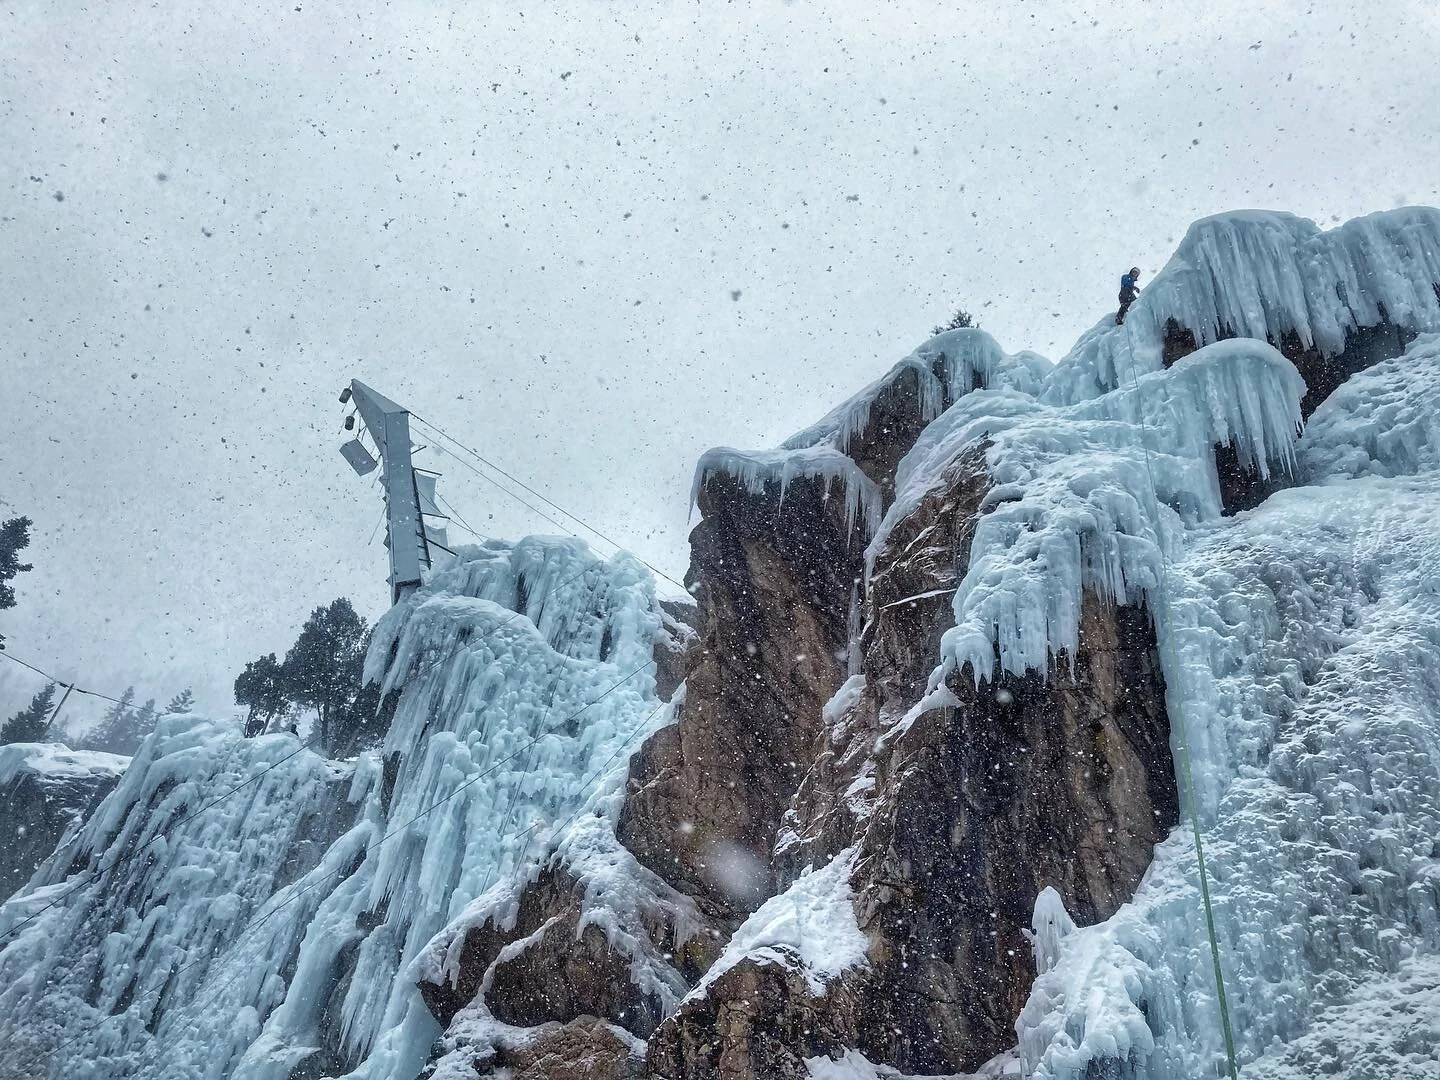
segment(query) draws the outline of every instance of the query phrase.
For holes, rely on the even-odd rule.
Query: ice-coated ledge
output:
[[[591,925],[601,928],[611,946],[630,960],[632,981],[643,993],[658,1000],[666,1013],[674,1009],[688,989],[676,970],[644,931],[649,913],[665,909],[675,927],[673,948],[699,933],[704,924],[691,898],[673,888],[642,865],[615,835],[629,768],[628,756],[618,755],[600,778],[589,801],[572,815],[530,862],[498,882],[470,903],[427,943],[404,976],[409,983],[455,984],[461,974],[459,965],[468,935],[489,922],[501,932],[513,931],[524,892],[546,868],[558,869],[574,881],[580,893],[579,916],[573,931],[578,936]],[[679,697],[659,710],[659,715],[641,720],[645,733],[673,721]],[[489,1015],[483,1000],[478,999],[466,1009],[474,1016]]]
[[[1413,341],[1403,356],[1387,360],[1353,376],[1315,410],[1299,448],[1302,469],[1308,478],[1318,482],[1330,477],[1387,476],[1411,475],[1440,467],[1440,334],[1426,334]]]
[[[1138,375],[1162,369],[1162,345],[1167,322],[1172,319],[1201,345],[1233,336],[1277,343],[1293,333],[1302,345],[1332,356],[1344,350],[1347,332],[1388,321],[1416,332],[1440,332],[1440,209],[1409,207],[1359,217],[1329,231],[1293,214],[1265,211],[1235,211],[1194,222],[1168,264],[1145,286],[1121,327],[1106,315],[1056,366],[1041,396],[1054,403],[1073,403],[1103,394]]]
[[[941,663],[931,678],[932,688],[967,666],[976,683],[1003,672],[1046,671],[1062,654],[1077,655],[1081,604],[1086,590],[1117,604],[1138,604],[1160,586],[1163,551],[1178,552],[1186,528],[1219,518],[1223,509],[1212,446],[1233,445],[1241,463],[1268,477],[1273,469],[1292,473],[1304,384],[1291,364],[1266,343],[1242,338],[1209,345],[1166,370],[1154,372],[1102,397],[1069,406],[1048,405],[1016,392],[980,391],[967,395],[927,428],[897,470],[897,495],[866,551],[871,567],[897,524],[915,512],[924,496],[949,484],[948,471],[966,453],[982,453],[991,484],[972,538],[968,566],[953,601],[956,623],[942,638]]]
[[[791,450],[826,445],[846,452],[852,439],[866,428],[872,408],[881,396],[911,374],[917,381],[918,419],[929,423],[949,405],[976,388],[1007,389],[1030,394],[1038,393],[1052,369],[1051,362],[1031,351],[1007,354],[990,334],[976,327],[941,332],[925,342],[880,378],[836,407],[818,422],[787,439],[781,448]]]
[[[776,485],[782,506],[789,486],[795,479],[812,479],[820,481],[826,493],[839,486],[843,500],[847,528],[853,528],[858,517],[862,521],[867,535],[872,535],[881,518],[881,494],[875,483],[861,471],[854,461],[838,450],[822,445],[793,450],[741,451],[726,447],[714,448],[702,455],[695,472],[691,495],[691,506],[695,505],[702,489],[713,476],[731,476],[751,495],[762,495],[768,486]]]
[[[907,377],[915,378],[917,419],[929,425],[951,404],[980,389],[1028,395],[1038,394],[1051,370],[1050,362],[1032,351],[1009,354],[984,330],[969,328],[949,331],[933,336],[879,379],[832,410],[817,423],[790,437],[779,449],[747,452],[724,446],[707,451],[696,466],[690,500],[693,508],[708,479],[721,475],[734,477],[749,493],[759,495],[770,485],[777,485],[782,504],[789,484],[797,478],[819,479],[828,491],[838,486],[844,496],[847,528],[862,520],[867,538],[875,533],[884,510],[881,489],[846,455],[853,441],[868,425],[874,405]]]
[[[93,777],[115,777],[123,773],[131,761],[130,757],[95,751],[73,750],[61,743],[12,743],[0,746],[0,786],[5,785],[23,772],[33,773],[41,783],[89,779]]]
[[[698,1001],[718,978],[745,959],[778,964],[799,971],[814,995],[823,997],[829,984],[849,969],[868,965],[868,940],[858,926],[849,881],[857,851],[854,847],[844,850],[822,868],[805,873],[784,892],[768,899],[739,926],[719,957],[685,999]]]

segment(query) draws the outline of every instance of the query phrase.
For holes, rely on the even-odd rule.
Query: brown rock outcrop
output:
[[[632,978],[630,958],[612,947],[602,928],[592,924],[581,929],[583,888],[562,868],[549,867],[522,891],[512,926],[503,929],[493,918],[465,931],[453,976],[445,982],[421,982],[420,992],[432,1014],[445,1023],[483,992],[483,1001],[499,1021],[525,1027],[589,1015],[608,1020],[642,1038],[651,1034],[664,1014],[664,1003],[657,995],[644,993]],[[647,929],[653,939],[678,954],[684,951],[671,913],[657,907]]]
[[[1014,1042],[1014,1023],[1035,975],[1026,936],[1036,895],[1047,885],[1058,887],[1070,911],[1087,924],[1107,917],[1132,895],[1151,859],[1152,848],[1178,820],[1178,801],[1170,757],[1163,682],[1148,616],[1140,609],[1116,607],[1086,596],[1079,656],[1060,658],[1048,680],[1036,672],[981,685],[951,681],[961,705],[924,712],[886,748],[876,765],[878,798],[861,840],[860,860],[852,879],[860,925],[873,942],[859,1047],[874,1059],[916,1072],[972,1070]]]
[[[863,637],[865,686],[830,727],[790,809],[776,861],[782,883],[855,843],[860,851],[851,881],[859,924],[870,943],[868,968],[848,973],[820,1003],[797,975],[775,965],[737,966],[661,1025],[651,1040],[651,1075],[669,1080],[790,1075],[803,1058],[853,1045],[874,1061],[912,1072],[971,1071],[1008,1046],[1034,972],[1025,930],[1038,891],[1054,884],[1083,922],[1105,918],[1129,897],[1178,812],[1160,670],[1146,613],[1085,598],[1080,654],[1049,673],[1003,678],[976,689],[966,673],[949,684],[959,704],[926,711],[876,746],[924,695],[963,569],[988,483],[979,446],[952,465],[947,480],[891,533],[873,568]]]
[[[676,1015],[666,1021],[649,1042],[645,1075],[656,1080],[807,1080],[805,1058],[835,1055],[854,1042],[857,1002],[845,992],[843,980],[823,996],[814,995],[803,976],[778,963],[745,959],[716,979],[704,997],[686,1001]]]
[[[548,1022],[534,1029],[521,1039],[486,1048],[470,1062],[476,1078],[503,1077],[507,1080],[633,1080],[641,1075],[643,1064],[641,1055],[609,1025],[595,1017],[581,1015],[568,1023]]]
[[[815,752],[822,706],[844,680],[850,600],[862,567],[863,533],[844,522],[843,499],[830,496],[822,479],[795,479],[781,499],[777,484],[755,496],[731,478],[716,477],[700,491],[703,519],[693,532],[691,580],[696,586],[703,621],[677,722],[651,736],[632,760],[629,791],[617,835],[642,863],[718,918],[735,919],[750,911],[774,891],[769,856],[781,818]]]
[[[685,676],[686,696],[674,723],[651,736],[633,758],[616,835],[642,865],[695,902],[706,930],[682,942],[658,919],[641,933],[693,987],[748,912],[845,851],[855,923],[866,942],[866,961],[818,990],[785,945],[784,912],[778,911],[780,941],[741,959],[663,1016],[624,979],[628,961],[600,934],[577,934],[570,885],[535,883],[511,932],[472,932],[458,985],[426,994],[438,1016],[467,1002],[487,975],[496,1016],[566,1034],[576,1053],[602,1056],[611,1029],[582,1024],[582,1013],[608,1019],[649,1040],[644,1075],[661,1080],[800,1080],[807,1058],[858,1049],[876,1064],[923,1075],[972,1071],[1015,1044],[1014,1025],[1035,976],[1027,930],[1038,893],[1053,885],[1078,923],[1104,920],[1130,898],[1179,813],[1164,680],[1149,612],[1083,595],[1077,649],[1023,675],[955,671],[921,712],[991,487],[982,444],[976,442],[887,535],[866,573],[863,530],[846,525],[842,498],[822,479],[800,477],[756,491],[736,476],[710,473],[700,488],[689,578],[699,602],[694,640],[679,634],[659,653],[666,688]],[[897,467],[950,393],[971,381],[948,378],[951,363],[972,363],[1018,387],[1036,385],[983,342],[953,337],[922,347],[876,386],[799,438],[846,454],[888,505],[895,496]],[[1352,329],[1338,355],[1326,356],[1289,334],[1272,343],[1305,378],[1304,417],[1354,372],[1401,353],[1414,334],[1380,310],[1380,324]],[[1213,448],[1225,513],[1251,509],[1288,482],[1284,476],[1260,477],[1224,445]],[[1200,333],[1171,320],[1159,342],[1166,367],[1196,350]],[[499,961],[507,945],[529,935],[529,946]],[[1203,336],[1234,336],[1213,326]]]
[[[638,931],[688,983],[698,982],[739,920],[803,873],[854,847],[853,906],[871,961],[817,992],[799,970],[773,960],[745,958],[665,1017],[660,1001],[639,991],[629,958],[593,926],[581,933],[577,884],[560,870],[547,871],[524,892],[511,930],[488,923],[467,933],[454,982],[422,989],[442,1022],[481,993],[496,1018],[519,1026],[565,1025],[567,1044],[603,1056],[608,1028],[576,1028],[579,1016],[598,1016],[649,1040],[645,1075],[672,1080],[804,1077],[806,1058],[857,1048],[876,1062],[919,1073],[972,1070],[1008,1046],[1034,972],[1025,932],[1037,893],[1053,884],[1081,922],[1105,918],[1129,897],[1178,812],[1155,637],[1146,612],[1084,598],[1080,651],[1050,671],[974,684],[968,671],[950,678],[951,703],[910,716],[926,692],[989,485],[983,446],[975,445],[888,535],[871,568],[867,597],[858,598],[864,537],[845,523],[843,502],[817,478],[753,493],[732,477],[714,476],[702,487],[690,577],[699,599],[697,635],[685,652],[686,695],[675,723],[652,735],[635,756],[617,832],[625,846],[666,884],[693,898],[709,927],[684,943],[660,915]],[[872,468],[898,460],[869,426],[857,437]],[[920,430],[877,408],[870,420],[909,441]],[[863,673],[832,703],[857,656]]]

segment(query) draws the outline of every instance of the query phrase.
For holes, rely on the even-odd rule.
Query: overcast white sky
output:
[[[882,372],[962,302],[1007,346],[1058,355],[1113,302],[1117,274],[1134,262],[1153,273],[1193,218],[1241,206],[1288,209],[1325,223],[1404,203],[1440,203],[1440,17],[1432,0],[1166,3],[641,4],[239,3],[14,3],[0,12],[0,515],[34,518],[33,572],[17,580],[20,606],[0,616],[11,653],[108,693],[135,682],[142,698],[193,685],[206,709],[228,711],[230,682],[249,657],[288,646],[309,608],[346,594],[372,619],[388,601],[379,493],[340,459],[338,388],[357,376],[427,417],[678,578],[687,563],[687,497],[692,462],[709,445],[771,446]],[[474,527],[497,537],[556,530],[455,462],[431,457],[444,494]],[[22,706],[40,680],[0,662],[0,714]]]

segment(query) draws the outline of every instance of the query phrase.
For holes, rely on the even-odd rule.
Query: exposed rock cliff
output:
[[[839,500],[828,500],[825,481],[801,478],[790,485],[782,502],[777,491],[752,495],[733,479],[717,478],[702,489],[700,509],[705,518],[692,534],[693,559],[690,577],[704,613],[677,722],[649,738],[631,763],[629,790],[620,821],[619,838],[643,863],[674,886],[698,898],[716,917],[733,919],[752,910],[776,890],[768,859],[780,821],[817,746],[822,708],[846,678],[850,604],[863,570],[864,534],[839,519]]]
[[[63,745],[22,743],[0,746],[0,818],[7,840],[0,847],[0,897],[8,896],[27,881],[41,863],[55,851],[65,834],[82,821],[86,813],[116,786],[130,758],[91,751],[73,751]]]

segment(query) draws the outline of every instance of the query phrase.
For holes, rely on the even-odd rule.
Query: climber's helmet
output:
[[[1139,267],[1132,267],[1130,270],[1130,276],[1133,278],[1138,277],[1140,273]]]

